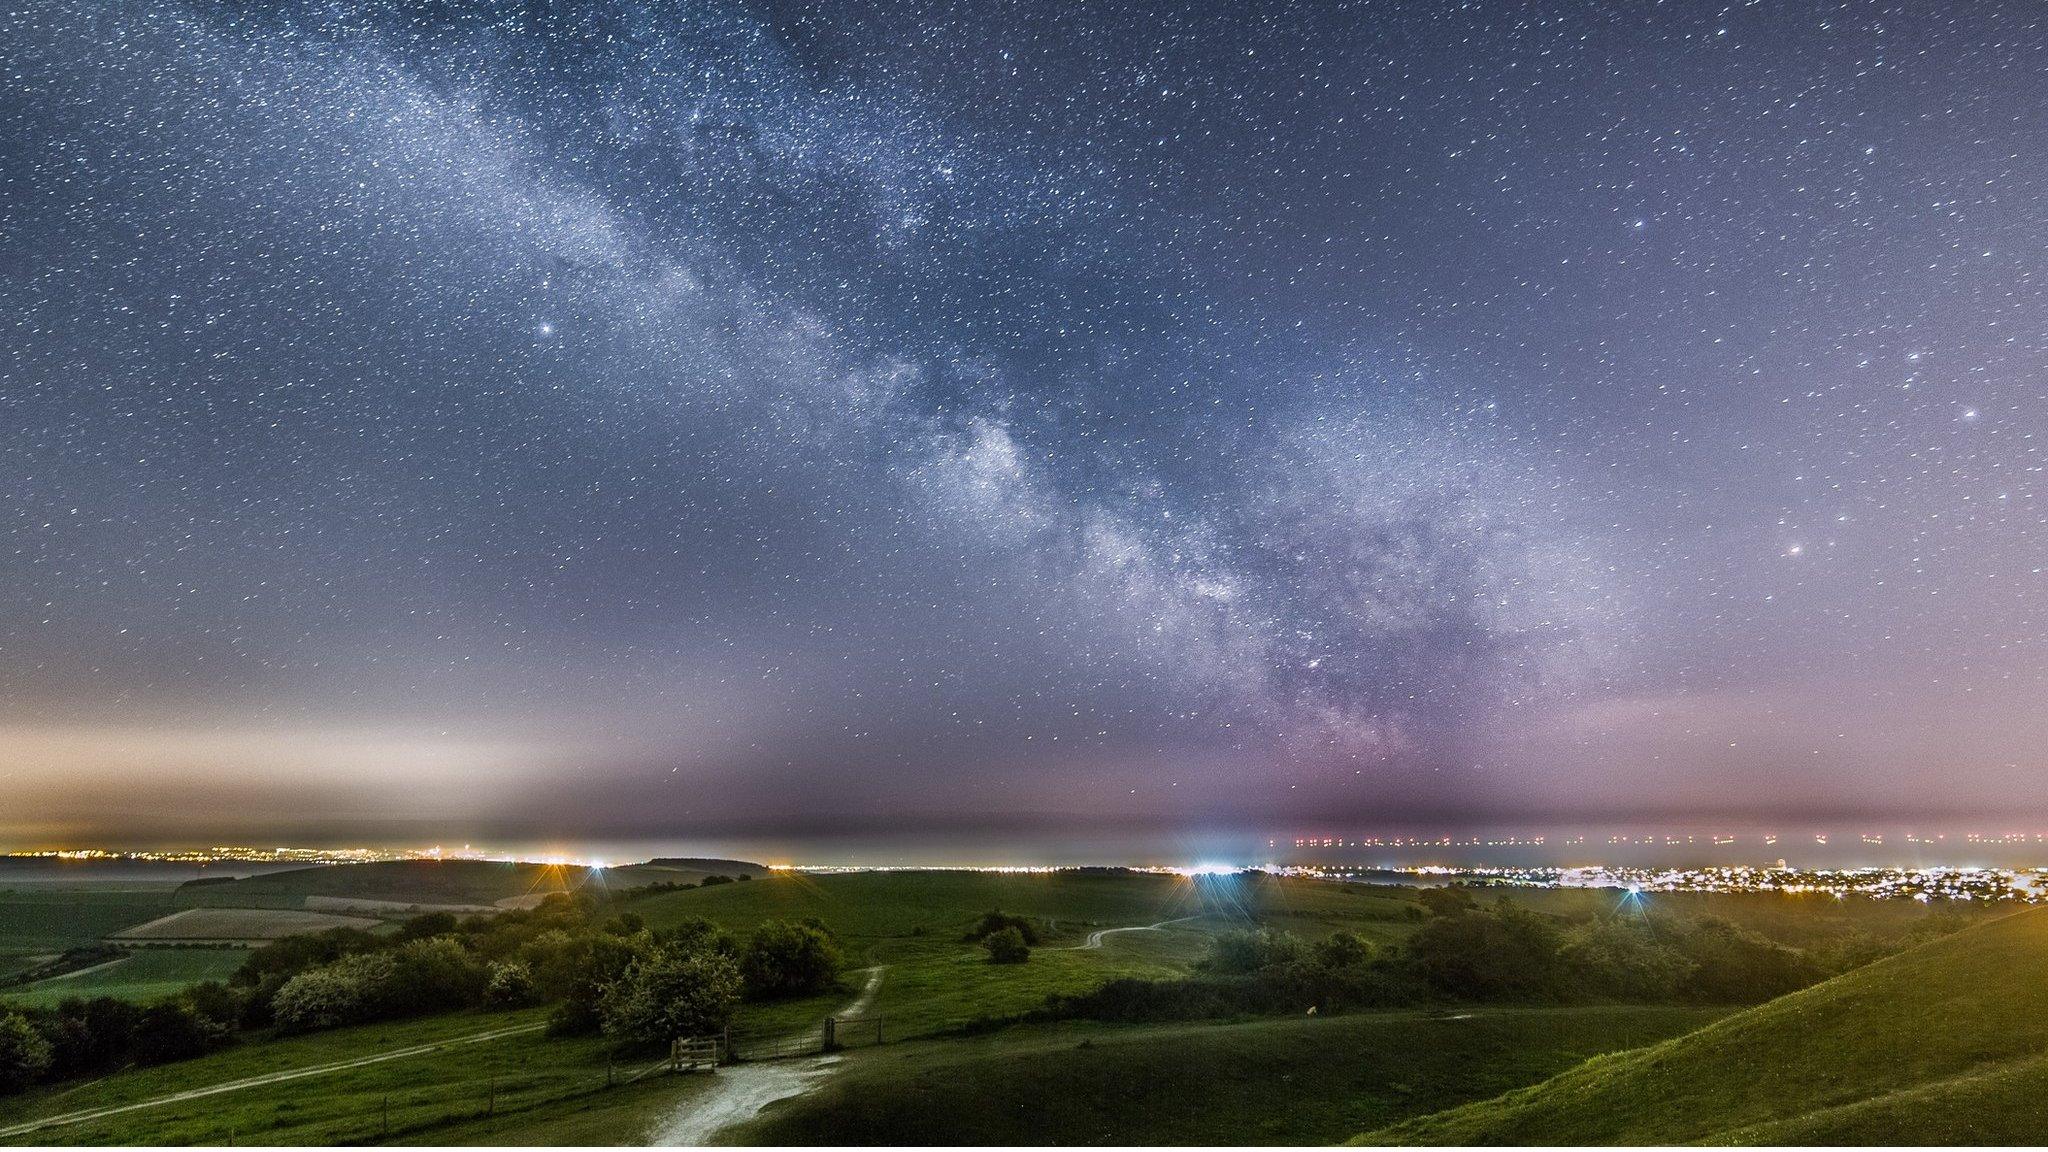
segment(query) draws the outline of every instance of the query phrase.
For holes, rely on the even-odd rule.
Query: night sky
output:
[[[2048,9],[2036,3],[1459,4],[641,3],[195,5],[19,1],[0,18],[0,842],[221,835],[684,835],[724,829],[1392,826],[1429,817],[2048,812]]]

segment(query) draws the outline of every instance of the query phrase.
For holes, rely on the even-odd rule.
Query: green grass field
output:
[[[727,1142],[753,1144],[1313,1144],[1340,1141],[1360,1129],[1531,1083],[1598,1053],[1643,1045],[1695,1028],[1719,1015],[1711,1009],[1601,1008],[1379,1014],[1221,1024],[1126,1027],[1067,1025],[1015,1029],[992,1036],[853,1052],[842,1072],[815,1093],[772,1106],[759,1120],[727,1133]]]
[[[54,952],[96,942],[108,934],[154,919],[171,910],[172,889],[167,886],[147,890],[40,887],[0,891],[0,953],[19,954]]]
[[[210,980],[224,980],[239,968],[249,953],[239,948],[163,948],[134,950],[122,958],[103,965],[0,992],[0,1004],[50,1007],[67,998],[108,996],[137,1002],[172,995],[188,985]]]
[[[2048,910],[2032,910],[1985,923],[1727,1018],[1694,1033],[1645,1050],[1594,1060],[1540,1085],[1443,1113],[1372,1131],[1365,1139],[1374,1143],[1489,1144],[1863,1143],[1944,1144],[2039,1143],[2048,1133],[2048,1111],[2040,1091],[2048,1075]]]
[[[219,1144],[230,1143],[335,1144],[412,1139],[438,1144],[441,1126],[505,1120],[542,1110],[547,1123],[557,1122],[617,1088],[606,1088],[607,1044],[599,1039],[556,1039],[532,1032],[139,1110],[6,1138],[22,1144]],[[489,1031],[539,1023],[544,1012],[466,1013],[410,1022],[367,1026],[286,1040],[246,1043],[198,1060],[120,1074],[77,1086],[59,1086],[10,1099],[0,1130],[23,1121],[139,1102],[249,1077],[374,1056]],[[664,1083],[619,1098],[621,1102],[688,1090],[687,1077],[649,1077]]]

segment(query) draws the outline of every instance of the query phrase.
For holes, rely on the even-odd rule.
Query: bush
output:
[[[451,913],[443,911],[416,916],[406,921],[391,938],[395,941],[402,942],[420,939],[427,939],[457,932],[459,925],[457,918]]]
[[[1436,916],[1452,916],[1475,910],[1478,904],[1469,891],[1461,886],[1446,886],[1421,889],[1415,896],[1416,902]]]
[[[531,968],[526,963],[514,960],[491,964],[485,991],[485,1002],[496,1007],[516,1007],[532,1003],[535,998],[535,982]]]
[[[631,1044],[666,1044],[675,1038],[718,1032],[728,1024],[739,999],[743,979],[734,959],[712,951],[687,952],[658,947],[634,959],[620,978],[605,987],[596,1009],[606,1035]]]
[[[819,925],[772,921],[759,925],[748,939],[740,960],[748,996],[758,999],[815,995],[836,986],[842,964],[841,954],[830,935]]]
[[[1691,975],[1695,966],[1682,952],[1656,938],[1649,923],[1642,918],[1602,917],[1566,932],[1559,949],[1559,960],[1568,988],[1596,997],[1651,1001],[1670,999]]]
[[[154,1065],[188,1059],[203,1054],[225,1038],[225,1030],[211,1025],[183,1004],[176,1001],[163,1001],[143,1009],[136,1027],[133,1054],[137,1064]]]
[[[1013,964],[1026,962],[1030,955],[1030,945],[1021,930],[1014,925],[989,933],[982,942],[992,964]]]
[[[1315,963],[1326,968],[1341,969],[1367,963],[1375,957],[1376,950],[1373,944],[1354,933],[1340,931],[1314,944],[1310,950]]]
[[[1681,940],[1681,947],[1695,967],[1687,986],[1694,999],[1712,1003],[1756,1003],[1803,988],[1821,978],[1818,966],[1802,954],[1728,921],[1708,917],[1697,920]]]
[[[1209,954],[1200,964],[1204,970],[1223,974],[1246,974],[1270,967],[1297,962],[1304,957],[1304,949],[1300,940],[1289,933],[1261,929],[1232,931],[1219,934],[1212,943]]]
[[[1491,910],[1438,915],[1423,925],[1407,942],[1406,951],[1431,985],[1450,995],[1473,999],[1529,999],[1547,994],[1556,987],[1558,932],[1548,919],[1508,904]]]
[[[394,1016],[416,1015],[471,1006],[482,1002],[488,975],[483,965],[454,937],[442,936],[429,939],[417,939],[403,945],[394,953],[395,969],[386,989],[381,1011]]]
[[[992,934],[1007,928],[1014,928],[1020,933],[1026,944],[1035,946],[1042,941],[1036,924],[1028,918],[1003,913],[999,908],[985,912],[976,925],[961,938],[969,942],[982,941]]]
[[[342,958],[330,964],[306,970],[288,980],[272,999],[272,1016],[280,1032],[293,1033],[328,1028],[371,1020],[383,1014],[383,1000],[399,967],[391,954],[362,954]]]
[[[16,1012],[0,1013],[0,1093],[17,1091],[41,1078],[53,1065],[53,1048],[30,1022]]]

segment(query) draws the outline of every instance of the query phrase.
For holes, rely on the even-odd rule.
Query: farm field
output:
[[[382,923],[376,919],[280,909],[205,908],[180,910],[108,935],[107,940],[118,942],[262,942],[294,934],[338,928],[374,929]]]
[[[300,868],[230,881],[186,884],[177,891],[176,906],[304,909],[308,899],[374,901],[400,912],[411,906],[493,906],[557,892],[603,892],[658,883],[695,883],[712,874],[711,867],[733,876],[766,874],[759,865],[733,861],[651,862],[606,870],[567,865],[462,860],[409,860]]]
[[[136,890],[41,886],[0,891],[0,955],[55,952],[99,941],[103,936],[158,918],[172,909],[172,886]]]
[[[850,1055],[842,1072],[812,1094],[771,1106],[759,1120],[728,1132],[724,1143],[777,1145],[862,1144],[1324,1144],[1342,1141],[1366,1126],[1438,1109],[1536,1081],[1599,1053],[1640,1046],[1696,1028],[1722,1014],[1714,1009],[1605,1007],[1372,1014],[1326,1018],[1132,1027],[1073,1025],[1023,1027],[986,1037],[861,1050]]]
[[[132,948],[119,958],[79,971],[0,991],[0,1003],[51,1006],[68,997],[107,997],[140,1002],[171,995],[192,984],[210,980],[224,980],[238,969],[249,954],[243,948]]]

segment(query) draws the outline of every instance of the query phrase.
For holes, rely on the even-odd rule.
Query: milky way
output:
[[[935,823],[1180,825],[1518,814],[2048,810],[2048,516],[2040,496],[2048,408],[2048,21],[2034,4],[1457,5],[561,4],[478,6],[29,3],[0,18],[0,776],[19,800],[0,836],[143,835],[210,826],[372,832],[412,822],[555,835]]]

